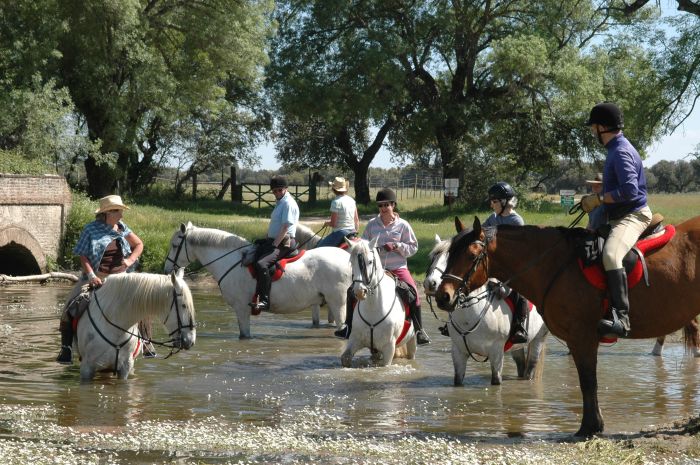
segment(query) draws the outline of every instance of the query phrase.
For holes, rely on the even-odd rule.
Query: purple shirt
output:
[[[606,146],[608,151],[603,172],[603,193],[610,193],[615,203],[611,204],[605,204],[605,208],[610,220],[620,219],[627,214],[641,209],[647,205],[647,189],[645,176],[641,158],[636,150],[620,131]]]

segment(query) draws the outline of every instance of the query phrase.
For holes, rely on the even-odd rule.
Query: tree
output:
[[[271,27],[266,18],[270,8],[269,1],[241,2],[230,0],[213,0],[206,2],[177,2],[153,0],[125,0],[117,2],[105,0],[87,0],[82,2],[57,2],[54,10],[43,13],[57,15],[64,27],[57,40],[57,48],[61,55],[59,70],[62,84],[68,88],[78,111],[85,119],[90,140],[101,141],[101,157],[89,155],[85,161],[90,194],[99,196],[113,191],[120,180],[127,190],[135,191],[153,179],[157,158],[167,146],[174,146],[183,121],[191,121],[201,114],[234,114],[226,109],[236,103],[236,95],[227,95],[227,84],[233,80],[255,86],[259,76],[259,68],[265,61],[264,46]]]
[[[279,122],[277,136],[278,157],[287,164],[315,168],[327,166],[346,166],[354,172],[356,200],[361,203],[370,202],[367,176],[369,166],[389,134],[413,109],[404,100],[402,71],[387,52],[378,46],[375,33],[366,31],[356,23],[358,10],[373,2],[352,3],[336,1],[282,1],[278,12],[279,32],[273,43],[267,81]]]

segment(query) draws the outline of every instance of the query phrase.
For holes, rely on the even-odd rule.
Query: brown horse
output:
[[[441,309],[449,310],[454,306],[459,292],[468,292],[480,286],[491,276],[508,283],[536,305],[550,331],[569,346],[577,368],[583,399],[583,417],[577,435],[587,437],[604,431],[604,423],[597,397],[597,355],[599,343],[596,326],[603,313],[601,305],[604,293],[591,286],[581,272],[575,259],[574,240],[580,229],[526,226],[518,227],[501,226],[496,230],[482,230],[479,220],[475,218],[472,230],[467,230],[459,219],[455,217],[455,224],[459,234],[453,238],[446,270],[435,297]],[[674,332],[685,325],[700,312],[700,229],[700,217],[696,217],[677,226],[675,236],[666,246],[647,253],[650,287],[641,284],[630,290],[631,338],[653,338]]]

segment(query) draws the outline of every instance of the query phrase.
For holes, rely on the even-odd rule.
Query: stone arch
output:
[[[46,272],[46,257],[39,242],[35,239],[33,235],[23,228],[15,226],[8,226],[0,230],[0,274],[19,276],[37,274]]]

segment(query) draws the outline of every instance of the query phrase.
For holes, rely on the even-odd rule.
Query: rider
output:
[[[586,125],[590,126],[591,132],[607,150],[607,154],[603,172],[603,193],[593,193],[582,198],[581,203],[583,211],[590,212],[600,205],[604,205],[611,229],[604,246],[602,260],[606,275],[610,298],[610,314],[598,322],[598,332],[600,336],[611,335],[626,337],[630,331],[627,277],[622,262],[625,255],[629,252],[645,229],[650,225],[652,217],[651,211],[647,204],[647,196],[646,181],[642,161],[637,151],[624,136],[621,130],[624,126],[622,113],[618,106],[610,102],[603,102],[593,107]]]
[[[333,228],[332,232],[321,240],[316,247],[328,246],[337,247],[348,234],[356,233],[359,229],[359,219],[355,201],[350,196],[346,194],[348,189],[348,182],[342,177],[335,177],[333,181],[328,183],[336,196],[331,203],[330,209],[331,213],[330,220],[325,222],[323,226],[329,226]]]
[[[267,234],[267,239],[259,243],[256,257],[260,257],[254,263],[257,279],[256,292],[258,296],[258,301],[249,305],[258,311],[269,309],[269,297],[271,285],[271,273],[269,267],[279,259],[287,256],[296,246],[294,238],[300,213],[298,205],[288,190],[287,180],[281,176],[273,176],[270,181],[270,188],[276,199],[276,205],[272,212]]]
[[[524,226],[524,220],[515,210],[517,203],[517,198],[514,190],[508,183],[500,181],[489,188],[488,193],[489,202],[493,212],[486,220],[482,226],[487,227],[495,227],[501,225],[507,225]],[[528,339],[527,331],[525,323],[528,313],[528,301],[516,291],[511,289],[509,296],[513,302],[515,308],[513,326],[510,339],[512,343],[525,343]]]
[[[416,285],[407,266],[407,258],[415,254],[418,249],[418,243],[415,235],[410,225],[407,221],[400,218],[396,208],[397,201],[395,192],[388,188],[384,188],[377,192],[376,199],[377,205],[380,210],[379,215],[369,221],[362,235],[363,239],[370,240],[378,238],[377,244],[383,267],[388,270],[399,280],[410,286],[415,294],[415,299],[409,299],[410,314],[416,329],[417,343],[421,345],[431,343],[422,326],[422,320],[420,302]],[[335,332],[336,337],[348,338],[351,332],[353,312],[353,305],[348,305],[345,325]],[[397,291],[402,294],[406,294],[402,287],[397,285]],[[405,295],[401,295],[405,299]]]
[[[69,312],[70,304],[82,291],[82,287],[88,284],[94,288],[101,286],[108,275],[133,271],[143,250],[143,244],[140,238],[122,221],[123,211],[128,209],[119,195],[109,195],[99,200],[99,207],[95,212],[95,220],[84,227],[73,251],[79,257],[83,273],[71,292],[60,319],[61,349],[56,361],[63,364],[72,364],[72,349],[73,335],[72,316]],[[150,322],[141,322],[139,328],[145,339],[150,340]],[[150,342],[144,345],[144,357],[155,357],[155,352]]]

